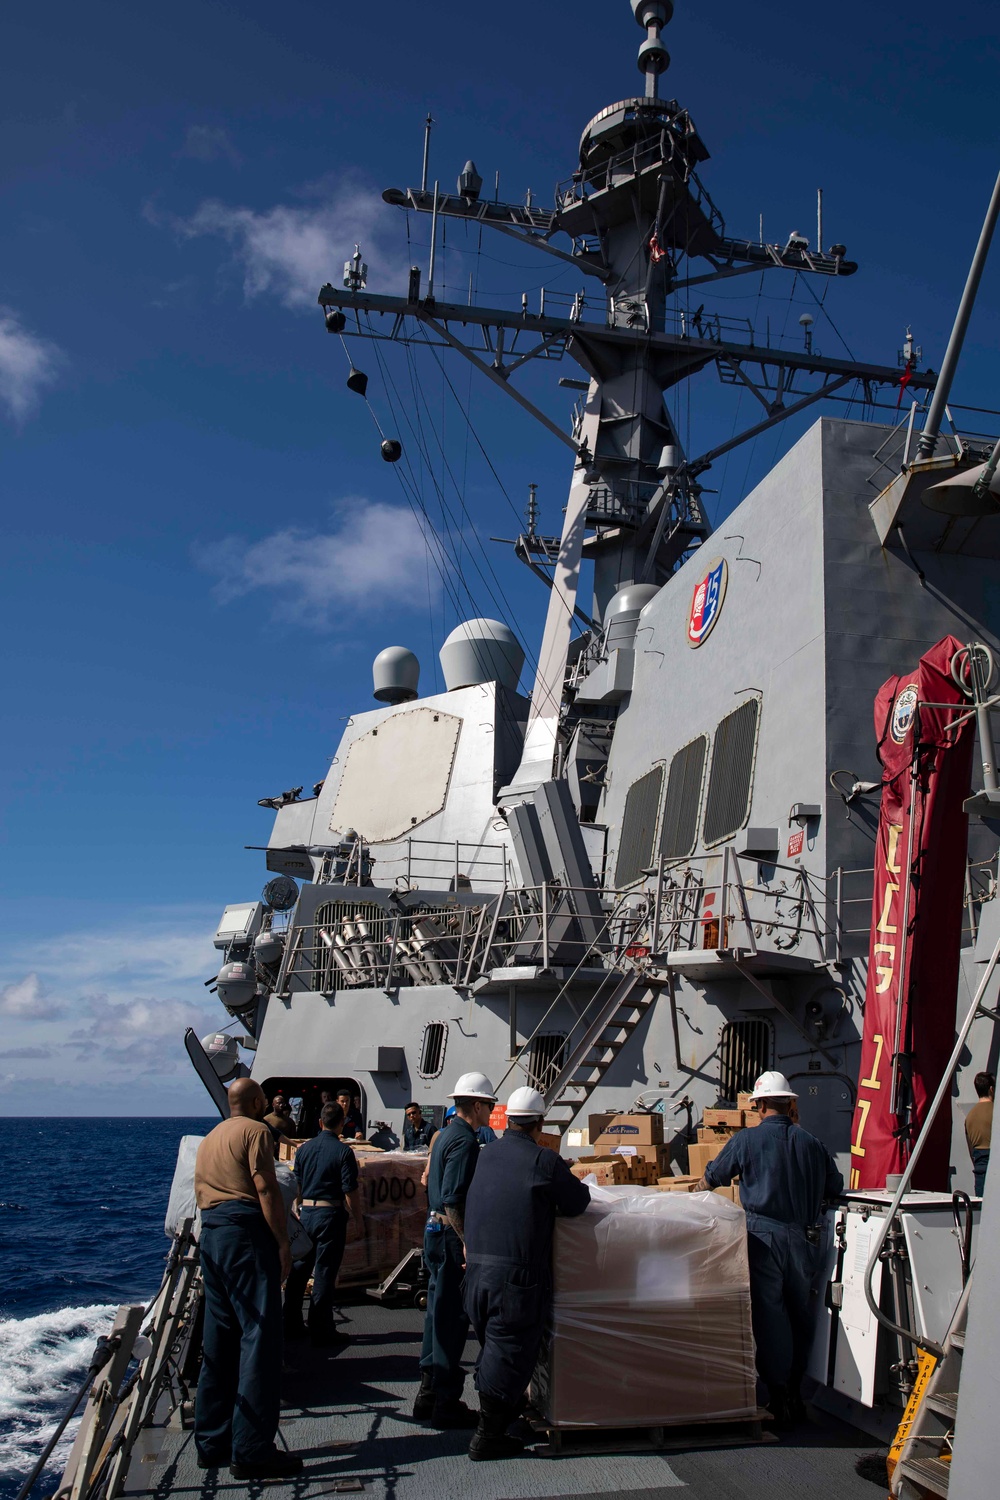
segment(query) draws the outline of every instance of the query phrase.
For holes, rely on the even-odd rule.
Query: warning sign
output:
[[[805,834],[803,829],[799,829],[789,835],[787,850],[787,857],[790,858],[801,855],[804,845],[804,840]]]

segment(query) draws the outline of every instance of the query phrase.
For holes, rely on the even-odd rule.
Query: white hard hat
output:
[[[528,1117],[541,1117],[546,1113],[546,1103],[541,1093],[530,1087],[523,1086],[515,1089],[508,1099],[506,1107],[508,1118],[521,1116]]]
[[[798,1098],[797,1094],[791,1088],[788,1079],[780,1072],[771,1070],[762,1073],[755,1082],[751,1095],[754,1100],[765,1098]]]
[[[477,1071],[473,1071],[462,1075],[458,1080],[453,1091],[448,1097],[456,1099],[461,1097],[484,1100],[495,1101],[496,1093],[491,1082],[485,1074]]]

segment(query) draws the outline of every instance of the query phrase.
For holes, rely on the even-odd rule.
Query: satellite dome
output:
[[[501,621],[481,618],[463,622],[452,631],[441,648],[439,656],[448,691],[481,683],[495,682],[512,691],[516,690],[524,662],[524,652],[510,628]]]
[[[279,961],[283,952],[283,941],[281,935],[271,930],[267,930],[259,933],[254,942],[254,955],[256,960],[262,964],[273,965]]]
[[[604,621],[606,638],[605,643],[608,650],[631,648],[634,644],[640,612],[649,604],[659,591],[658,585],[632,583],[618,590],[606,607]]]
[[[235,1038],[223,1032],[210,1034],[201,1039],[201,1045],[208,1056],[216,1073],[223,1082],[235,1075],[239,1067],[239,1048]]]
[[[418,659],[413,652],[403,646],[391,646],[381,650],[372,663],[374,696],[377,700],[394,704],[411,701],[417,697],[420,667]]]
[[[234,961],[225,963],[219,971],[216,981],[218,995],[222,1004],[233,1013],[251,1008],[256,999],[257,989],[256,974],[253,965],[247,962]]]

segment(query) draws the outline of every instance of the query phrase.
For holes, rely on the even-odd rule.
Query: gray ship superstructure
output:
[[[569,1155],[582,1151],[590,1112],[659,1108],[680,1170],[705,1109],[736,1098],[765,1067],[785,1070],[800,1093],[801,1120],[848,1166],[866,972],[879,775],[871,716],[877,688],[947,634],[1000,651],[1000,516],[951,514],[927,491],[987,458],[993,436],[952,428],[919,447],[923,392],[935,386],[908,337],[900,362],[874,365],[822,357],[805,322],[802,348],[772,348],[713,312],[683,312],[680,294],[746,273],[842,278],[858,270],[841,244],[824,248],[793,232],[783,246],[732,236],[698,176],[708,153],[686,109],[657,95],[668,60],[659,34],[673,7],[634,0],[646,93],[603,109],[583,131],[578,165],[548,208],[487,198],[471,161],[451,193],[427,182],[385,194],[387,204],[431,216],[431,262],[412,270],[405,298],[369,291],[361,251],[318,296],[330,333],[394,344],[430,344],[464,358],[570,447],[572,473],[561,536],[540,536],[532,518],[514,548],[550,591],[529,694],[519,691],[525,655],[509,622],[477,617],[459,625],[440,649],[445,691],[421,696],[417,661],[406,648],[373,643],[376,706],[353,711],[323,783],[263,801],[274,809],[264,900],[228,906],[217,936],[219,996],[242,1032],[243,1067],[311,1107],[319,1089],[350,1081],[375,1139],[398,1137],[410,1098],[441,1115],[453,1078],[481,1067],[504,1094],[526,1080],[544,1091]],[[570,302],[507,309],[448,303],[434,295],[436,234],[444,217],[494,229],[578,267],[586,288]],[[822,415],[713,533],[700,481],[721,454],[818,402],[850,397],[874,420]],[[664,394],[708,368],[759,402],[759,420],[709,451],[685,455]],[[1000,931],[995,915],[996,837],[979,822],[971,834],[959,1010],[965,1010]],[[861,1352],[858,1330],[822,1345],[813,1373],[867,1408],[912,1386],[912,1372]],[[537,358],[575,360],[579,399],[567,432],[516,388],[517,369]],[[973,1074],[996,1050],[991,1026],[973,1033],[955,1092],[954,1189],[973,1185],[959,1126]],[[962,1289],[958,1259],[914,1316],[942,1339]],[[210,1056],[189,1036],[188,1048],[219,1105],[241,1055],[231,1037]],[[925,1207],[950,1233],[951,1191]],[[878,1208],[871,1204],[840,1232],[840,1251]]]

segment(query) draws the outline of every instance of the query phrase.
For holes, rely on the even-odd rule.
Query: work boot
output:
[[[432,1382],[432,1372],[428,1370],[421,1370],[420,1386],[413,1407],[413,1419],[420,1421],[429,1421],[434,1411],[435,1400]]]
[[[517,1405],[501,1402],[480,1392],[480,1412],[478,1426],[470,1444],[468,1455],[471,1461],[500,1460],[522,1455],[525,1445],[521,1440],[507,1434],[507,1428],[517,1413]]]
[[[430,1420],[433,1427],[440,1429],[465,1429],[477,1427],[479,1422],[479,1415],[458,1398],[436,1398]]]
[[[789,1395],[786,1387],[776,1385],[770,1388],[767,1410],[771,1412],[775,1429],[779,1431],[787,1430],[793,1425],[789,1408]]]
[[[234,1459],[230,1467],[230,1474],[235,1479],[240,1480],[289,1478],[302,1472],[303,1460],[299,1455],[275,1448],[269,1456],[261,1460],[247,1462]]]

